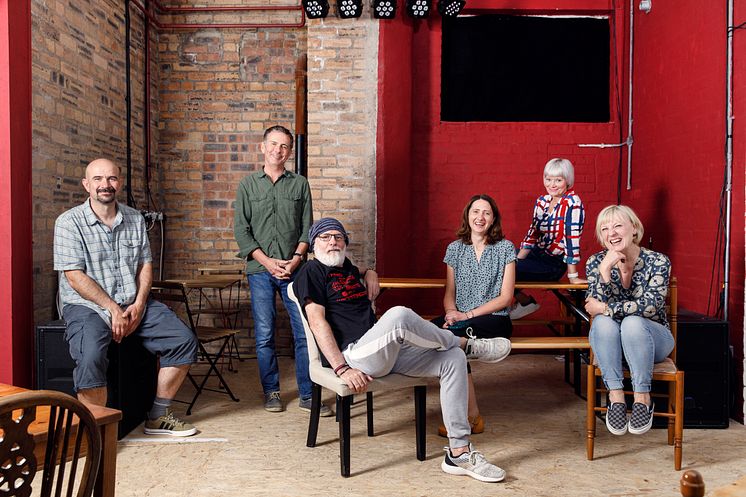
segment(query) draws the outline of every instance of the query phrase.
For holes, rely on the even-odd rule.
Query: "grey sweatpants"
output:
[[[467,416],[467,405],[468,397],[466,357],[459,345],[461,340],[451,332],[426,321],[409,308],[398,306],[388,310],[373,327],[356,342],[348,346],[343,355],[350,366],[374,377],[379,377],[393,372],[414,377],[438,377],[440,381],[440,398],[443,420],[449,436],[449,444],[453,449],[469,444],[470,427]]]

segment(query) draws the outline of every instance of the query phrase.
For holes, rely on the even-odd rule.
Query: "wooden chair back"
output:
[[[100,432],[90,411],[78,400],[61,392],[41,390],[25,392],[8,396],[0,400],[0,494],[4,496],[31,496],[31,485],[38,469],[43,468],[40,495],[44,497],[61,495],[83,497],[92,495],[101,456],[102,445]],[[81,468],[79,463],[82,456],[86,458]],[[43,454],[39,450],[45,448]]]

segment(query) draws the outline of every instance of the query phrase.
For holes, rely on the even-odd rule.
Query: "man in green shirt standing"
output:
[[[299,408],[310,413],[312,386],[308,371],[309,365],[306,338],[297,308],[288,298],[287,287],[294,277],[309,247],[308,234],[312,221],[312,204],[309,184],[306,178],[286,170],[284,166],[290,155],[294,138],[288,129],[279,125],[268,128],[264,133],[261,150],[264,155],[264,165],[262,169],[242,179],[238,187],[234,216],[234,234],[240,250],[238,256],[247,261],[246,271],[250,290],[255,333],[257,361],[264,394],[264,409],[271,412],[280,412],[285,409],[280,396],[279,370],[275,345],[276,293],[280,293],[289,317],[294,338],[296,379],[300,397]],[[322,406],[321,416],[333,415],[328,406]]]

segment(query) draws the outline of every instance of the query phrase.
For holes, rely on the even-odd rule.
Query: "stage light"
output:
[[[357,18],[361,16],[363,7],[362,0],[338,0],[336,5],[337,9],[337,16],[342,19],[351,18]]]
[[[304,8],[306,15],[309,19],[326,18],[328,14],[329,10],[329,5],[328,0],[302,0],[302,4]]]
[[[407,14],[414,18],[425,18],[429,16],[431,8],[430,0],[407,0],[406,4],[406,8]]]
[[[396,14],[397,4],[396,0],[373,0],[373,17],[379,19],[393,19]]]
[[[438,4],[437,7],[439,12],[442,17],[457,17],[465,5],[465,0],[438,0]]]

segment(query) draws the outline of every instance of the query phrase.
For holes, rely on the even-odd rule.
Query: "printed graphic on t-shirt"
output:
[[[346,275],[339,271],[330,271],[328,277],[330,282],[329,287],[332,291],[330,296],[330,300],[338,302],[352,300],[362,298],[367,298],[367,292],[365,288],[355,276],[351,274]]]

